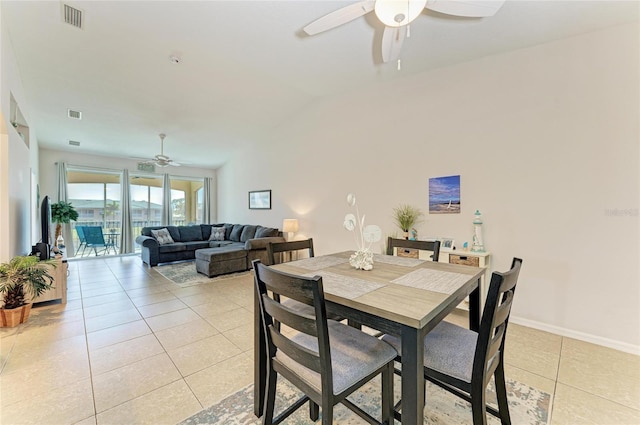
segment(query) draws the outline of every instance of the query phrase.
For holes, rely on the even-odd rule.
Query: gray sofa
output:
[[[201,249],[215,248],[218,252],[247,251],[245,270],[250,269],[253,259],[259,259],[263,262],[267,263],[267,256],[266,247],[269,242],[280,242],[284,241],[282,234],[278,229],[270,228],[257,225],[246,225],[222,223],[220,224],[206,224],[187,226],[165,226],[143,227],[141,233],[136,239],[136,243],[142,246],[141,257],[144,263],[152,267],[160,263],[192,259],[196,258],[195,251]],[[166,228],[174,242],[161,245],[150,230],[158,230]],[[212,233],[212,228],[224,228],[224,240],[210,240]]]

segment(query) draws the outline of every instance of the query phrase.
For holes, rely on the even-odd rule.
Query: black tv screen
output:
[[[41,218],[41,242],[50,245],[52,244],[51,229],[51,205],[49,196],[45,196],[42,201],[41,206]]]

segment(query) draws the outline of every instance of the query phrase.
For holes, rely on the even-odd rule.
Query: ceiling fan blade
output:
[[[400,27],[385,27],[382,39],[382,58],[384,63],[385,63],[399,59],[403,43],[406,37],[407,26]]]
[[[428,0],[425,8],[431,10],[449,15],[465,17],[489,17],[494,15],[502,6],[505,2],[505,0]]]
[[[303,28],[304,32],[311,36],[328,30],[344,24],[356,19],[374,10],[375,0],[363,0],[332,12],[314,21]]]
[[[176,162],[172,160],[169,160],[169,165],[174,166],[179,166],[177,167],[181,166],[181,164]]]

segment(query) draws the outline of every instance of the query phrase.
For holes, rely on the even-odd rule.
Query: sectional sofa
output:
[[[235,271],[239,269],[249,270],[253,259],[259,259],[266,264],[267,258],[266,246],[270,242],[280,242],[284,241],[282,234],[278,229],[254,225],[220,223],[222,224],[205,224],[186,226],[165,226],[143,227],[141,233],[136,239],[136,243],[142,246],[141,256],[142,261],[152,267],[160,263],[192,259],[196,259],[196,251],[207,249],[209,259],[212,253],[219,254],[216,258],[235,258],[233,268],[228,270],[223,267],[218,274]],[[171,238],[163,237],[166,233],[161,230],[166,229]]]

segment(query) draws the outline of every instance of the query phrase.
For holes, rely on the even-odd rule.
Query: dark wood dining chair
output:
[[[389,344],[344,324],[327,319],[322,278],[317,276],[311,278],[285,273],[263,265],[259,260],[254,260],[255,284],[267,347],[267,382],[262,423],[268,425],[279,423],[309,400],[310,406],[310,418],[314,421],[318,420],[320,406],[323,425],[333,424],[333,408],[336,404],[341,403],[370,423],[393,424],[393,366],[397,353]],[[378,375],[382,376],[381,423],[350,401],[345,398]],[[274,409],[278,373],[304,393],[302,397],[274,418]],[[278,301],[280,296],[294,299],[300,303],[313,305],[314,315],[308,315],[291,309]],[[285,324],[298,332],[282,334],[275,325],[276,321]]]
[[[427,334],[424,341],[424,371],[426,379],[472,404],[473,425],[486,425],[486,412],[498,417],[503,425],[511,424],[506,391],[504,368],[504,357],[505,337],[516,286],[522,263],[522,259],[514,258],[510,270],[506,272],[493,272],[478,333],[443,321]],[[498,410],[486,404],[485,394],[487,386],[493,375],[498,403]],[[382,339],[395,347],[401,353],[401,343],[398,337],[385,334]],[[400,355],[397,360],[402,361]],[[401,371],[395,371],[401,375]]]
[[[267,245],[267,257],[270,265],[285,262],[286,254],[289,254],[303,250],[306,250],[309,258],[314,257],[313,238],[304,240],[281,242],[272,242]]]
[[[396,239],[388,236],[387,247],[387,255],[394,255],[394,248],[401,249],[415,249],[419,250],[432,251],[431,259],[435,262],[439,261],[440,247],[440,241],[422,241],[414,240]]]

